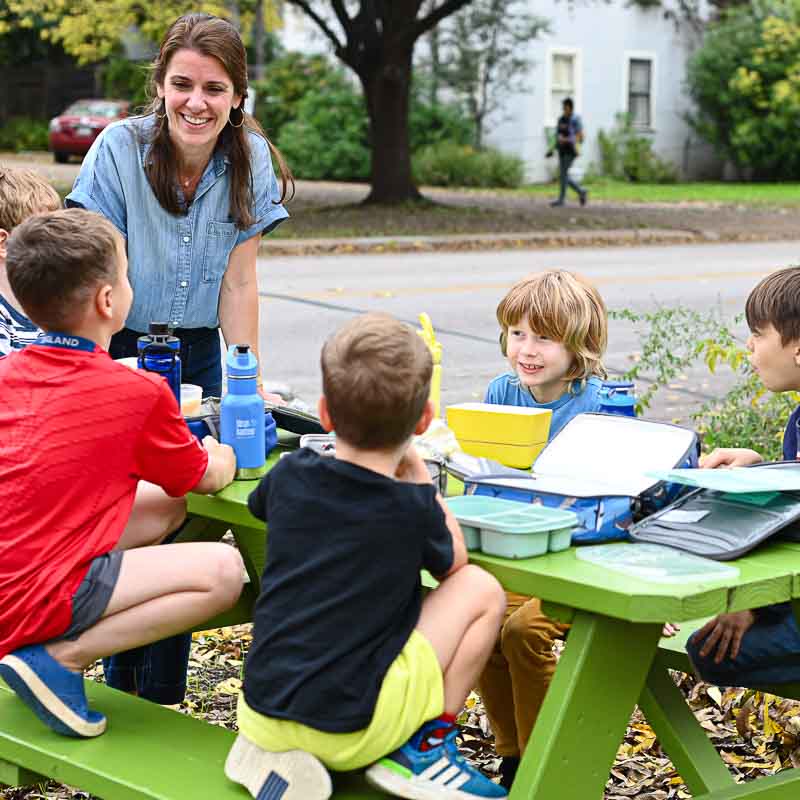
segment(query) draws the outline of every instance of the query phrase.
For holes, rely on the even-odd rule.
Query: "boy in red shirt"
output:
[[[188,491],[216,492],[232,480],[236,464],[232,449],[208,437],[201,446],[189,431],[165,379],[115,363],[106,352],[112,335],[122,328],[132,302],[124,240],[106,219],[85,210],[69,209],[31,217],[15,229],[8,242],[7,269],[10,286],[30,319],[44,330],[38,341],[0,361],[0,608],[0,675],[48,726],[65,735],[83,737],[99,736],[106,728],[105,716],[88,708],[81,671],[97,659],[179,633],[233,605],[242,589],[242,566],[237,550],[221,543],[156,545],[180,526],[186,513],[183,497]]]

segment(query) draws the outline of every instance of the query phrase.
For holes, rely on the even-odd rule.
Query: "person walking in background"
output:
[[[557,123],[555,143],[547,153],[547,157],[551,156],[555,150],[558,154],[559,162],[559,198],[551,203],[551,207],[559,207],[564,205],[568,185],[578,194],[581,206],[586,205],[588,192],[569,176],[569,169],[579,153],[580,146],[584,139],[583,125],[580,116],[574,113],[574,105],[572,99],[568,97],[563,100],[563,113]]]

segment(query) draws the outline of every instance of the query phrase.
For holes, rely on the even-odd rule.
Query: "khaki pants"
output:
[[[518,757],[523,753],[538,715],[556,666],[553,644],[555,639],[563,639],[570,626],[554,621],[543,615],[539,599],[507,592],[507,607],[506,618],[493,652],[479,680],[478,688],[495,736],[495,747],[498,755]]]

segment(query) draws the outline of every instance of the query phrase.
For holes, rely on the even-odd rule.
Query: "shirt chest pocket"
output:
[[[210,221],[207,225],[202,266],[202,282],[213,283],[219,282],[227,269],[229,258],[237,240],[237,229],[235,223]]]

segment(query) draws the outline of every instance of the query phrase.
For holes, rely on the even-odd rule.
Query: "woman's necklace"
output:
[[[189,190],[195,188],[199,182],[202,176],[202,172],[195,177],[185,178],[179,175],[179,181],[184,190]]]

